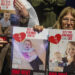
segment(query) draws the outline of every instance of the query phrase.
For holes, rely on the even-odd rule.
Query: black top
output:
[[[75,72],[75,62],[72,62],[70,65],[66,66],[65,66],[63,71],[66,72]]]

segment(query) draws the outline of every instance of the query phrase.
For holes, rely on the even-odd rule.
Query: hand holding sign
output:
[[[43,26],[35,25],[34,27],[33,25],[33,30],[39,32],[43,31],[44,27]]]

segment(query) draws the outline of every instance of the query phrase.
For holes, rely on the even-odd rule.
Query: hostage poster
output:
[[[49,38],[48,39],[50,43],[49,52],[49,75],[55,74],[58,75],[74,75],[75,73],[75,60],[74,62],[75,58],[75,38],[74,40],[75,36],[74,34],[75,32],[74,30],[63,30],[51,29],[49,32]]]
[[[13,52],[12,57],[13,55],[12,59],[13,57],[12,64],[12,75],[13,75],[17,74],[18,71],[18,74],[18,75],[20,74],[22,75],[22,72],[24,72],[24,75],[25,75],[26,72],[30,73],[26,75],[35,75],[39,74],[41,75],[45,75],[46,65],[46,54],[48,46],[48,39],[47,41],[48,35],[48,29],[45,29],[41,32],[40,33],[36,32],[31,28],[26,28],[22,27],[24,28],[18,27],[13,27],[13,37],[12,41],[13,45],[12,54]]]

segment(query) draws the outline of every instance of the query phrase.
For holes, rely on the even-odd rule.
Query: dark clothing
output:
[[[66,72],[75,72],[75,62],[72,62],[70,65],[66,66],[65,66],[63,71]]]
[[[31,67],[32,65],[33,70],[39,70],[39,66],[43,64],[39,57],[36,58],[36,59],[31,62],[30,63]]]
[[[32,5],[35,9],[37,13],[41,26],[42,25],[47,28],[48,27],[52,27],[55,23],[59,15],[59,14],[61,11],[65,6],[66,1],[64,0],[30,0],[30,1]]]
[[[67,63],[68,62],[66,57],[64,57],[63,59],[62,57],[62,61],[65,63]]]
[[[67,65],[67,61],[68,62],[66,57],[65,57],[62,59],[65,64],[63,71],[64,72],[74,72],[75,70],[75,62],[73,62],[69,65]]]
[[[66,6],[71,6],[71,7],[75,8],[75,0],[66,0]]]
[[[3,58],[0,59],[1,63],[0,66],[1,70],[0,68],[1,72],[1,74],[0,75],[10,75],[11,70],[10,72],[11,66],[10,68],[11,64],[10,66],[11,60],[11,51],[10,44],[5,44],[4,46],[4,43],[2,48],[0,48],[1,49],[0,56],[1,57]]]

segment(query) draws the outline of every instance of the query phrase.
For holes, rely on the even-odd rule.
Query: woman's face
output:
[[[62,29],[64,29],[73,30],[74,28],[75,22],[75,18],[70,14],[72,13],[69,13],[63,17],[62,20]]]
[[[69,57],[74,57],[75,53],[75,46],[69,43],[67,49],[67,55],[71,56]]]

